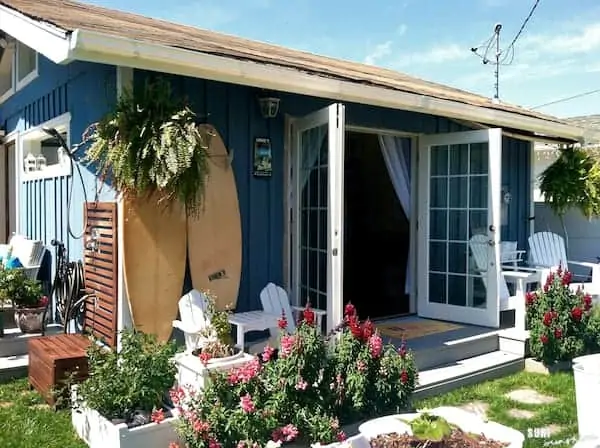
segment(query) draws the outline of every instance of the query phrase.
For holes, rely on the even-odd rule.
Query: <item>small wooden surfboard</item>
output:
[[[210,160],[209,158],[210,170],[206,185],[203,206],[198,217],[189,217],[187,221],[189,264],[193,287],[198,290],[208,290],[216,296],[216,305],[221,310],[228,306],[235,310],[238,297],[242,265],[242,231],[237,189],[233,172],[227,150],[221,137],[213,126],[201,124],[202,129],[212,134],[209,146]]]
[[[186,224],[185,215],[179,202],[174,202],[169,209],[160,208],[152,198],[150,200],[124,199],[124,277],[134,325],[138,329],[146,333],[155,333],[160,341],[168,341],[172,332],[172,322],[178,315],[178,301],[182,294],[185,273],[186,253]]]

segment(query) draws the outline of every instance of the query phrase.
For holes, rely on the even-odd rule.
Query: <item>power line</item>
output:
[[[540,0],[536,0],[529,13],[527,17],[526,17],[519,30],[507,48],[507,50],[514,47],[515,44],[523,32],[527,24],[533,15],[536,9],[540,2]]]
[[[600,89],[596,89],[594,90],[582,93],[568,97],[560,99],[533,107],[529,108],[532,109],[537,109],[551,105],[552,105],[576,99],[597,93],[600,93]]]

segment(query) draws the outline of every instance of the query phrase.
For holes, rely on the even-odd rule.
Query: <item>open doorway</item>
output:
[[[384,158],[381,138],[375,134],[347,132],[345,141],[344,208],[344,301],[353,303],[362,317],[374,319],[409,313],[410,309],[410,302],[407,285],[407,266],[409,255],[410,231],[409,219],[398,196],[398,185],[394,185],[388,170],[389,159]],[[410,144],[410,139],[404,139],[406,143]]]

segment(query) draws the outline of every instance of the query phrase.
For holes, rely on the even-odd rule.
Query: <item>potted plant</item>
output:
[[[14,308],[14,313],[15,323],[22,333],[41,333],[44,324],[43,320],[44,312],[49,302],[48,298],[43,294],[42,287],[40,282],[29,278],[23,270],[17,269],[8,269],[0,267],[0,302],[5,303],[10,303]]]
[[[500,448],[522,448],[524,443],[524,434],[514,429],[492,422],[484,421],[481,417],[459,408],[451,407],[440,407],[434,409],[411,413],[381,417],[364,423],[358,429],[363,439],[362,443],[356,443],[355,446],[364,446],[372,448],[389,448],[418,446],[463,447]]]
[[[378,409],[399,410],[406,404],[414,389],[416,370],[412,354],[405,346],[398,350],[391,346],[385,347],[370,323],[360,322],[350,306],[345,321],[338,329],[341,340],[322,337],[320,328],[316,328],[314,311],[307,306],[293,334],[287,334],[285,317],[280,319],[281,336],[277,357],[273,347],[267,346],[261,355],[242,365],[225,372],[217,371],[212,373],[211,380],[201,393],[185,387],[178,387],[172,391],[173,403],[181,410],[177,428],[182,445],[188,448],[243,447],[261,448],[288,443],[296,443],[300,446],[307,446],[311,443],[330,443],[346,439],[342,426],[358,415],[368,415],[369,411],[361,403],[358,410],[346,409],[352,406],[352,400],[344,397],[348,393],[364,401],[363,389],[369,393],[377,392],[380,397],[369,399],[368,404],[377,403]],[[352,385],[359,374],[367,379],[356,388]],[[350,373],[339,373],[343,367]],[[347,349],[355,350],[351,357]],[[343,342],[344,337],[354,339]]]
[[[526,293],[526,308],[527,324],[530,330],[530,348],[532,356],[543,363],[550,371],[557,370],[570,370],[572,359],[585,354],[589,345],[589,338],[587,334],[588,326],[592,308],[592,297],[580,289],[574,292],[570,288],[572,276],[570,272],[559,267],[556,272],[550,273],[544,285],[538,291]]]
[[[120,351],[102,346],[99,342],[90,344],[88,351],[89,375],[85,381],[73,387],[72,422],[77,434],[91,447],[109,446],[113,447],[166,446],[175,436],[173,424],[176,418],[173,414],[168,392],[173,386],[176,370],[172,358],[176,351],[175,342],[159,343],[155,336],[134,330],[126,330],[121,333],[121,347]]]
[[[243,349],[234,346],[231,334],[231,325],[228,319],[231,312],[228,306],[223,310],[217,309],[215,296],[209,291],[204,291],[206,326],[200,334],[202,342],[201,346],[189,353],[180,353],[175,356],[175,362],[177,366],[177,384],[182,385],[192,386],[197,390],[203,389],[210,378],[210,372],[214,370],[227,370],[252,360],[252,356],[243,352]]]
[[[87,139],[92,142],[86,154],[86,161],[96,167],[101,178],[111,183],[114,188],[130,199],[141,198],[152,201],[152,206],[172,205],[176,200],[183,205],[188,215],[196,215],[200,212],[209,170],[208,155],[208,144],[211,136],[198,126],[198,118],[184,99],[174,97],[169,81],[157,76],[138,89],[125,91],[119,99],[116,107],[99,122],[91,126]]]

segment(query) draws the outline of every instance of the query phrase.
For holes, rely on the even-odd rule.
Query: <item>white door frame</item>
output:
[[[419,170],[420,177],[419,182],[419,254],[419,286],[418,311],[420,316],[492,327],[498,327],[500,309],[498,292],[500,257],[499,250],[501,222],[500,209],[502,142],[502,130],[498,128],[422,136],[419,140],[420,165]],[[432,146],[478,143],[488,142],[488,235],[490,242],[489,250],[486,289],[486,308],[477,308],[429,302],[429,238],[430,224],[429,220],[430,180],[430,150]]]
[[[21,206],[20,197],[21,187],[22,160],[21,153],[22,155],[21,147],[22,143],[20,137],[20,131],[13,131],[6,135],[2,140],[2,144],[5,150],[10,143],[14,143],[14,165],[13,167],[15,175],[14,182],[14,202],[15,224],[14,233],[23,233],[20,228],[21,216]],[[5,192],[8,196],[9,191]]]
[[[344,152],[345,130],[345,108],[343,104],[336,103],[300,118],[286,119],[290,126],[286,135],[292,150],[286,160],[286,173],[288,173],[288,189],[286,199],[291,206],[286,206],[286,233],[291,236],[291,242],[286,237],[284,249],[287,254],[288,290],[291,294],[291,299],[296,306],[302,302],[299,293],[301,274],[299,259],[301,251],[300,244],[301,221],[297,217],[301,207],[299,167],[301,166],[301,138],[303,132],[316,127],[327,125],[328,151],[327,171],[328,169],[327,216],[327,285],[326,297],[327,311],[327,330],[330,331],[342,321],[343,313],[343,229],[344,211],[343,207],[344,193]],[[293,265],[293,270],[288,269]]]

